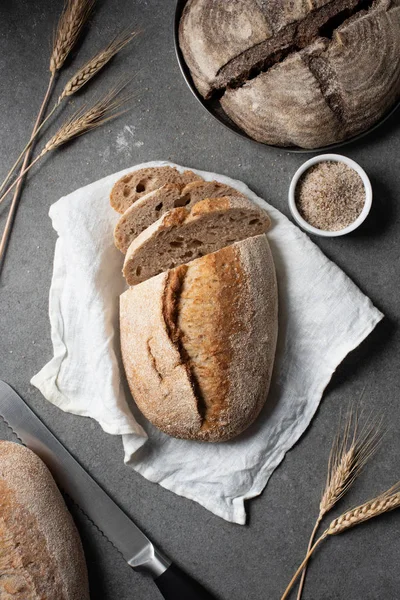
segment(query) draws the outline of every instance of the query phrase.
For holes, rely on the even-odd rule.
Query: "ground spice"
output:
[[[338,231],[348,226],[355,221],[362,211],[365,201],[365,191],[362,179],[354,169],[341,162],[331,161],[325,161],[312,166],[301,177],[296,187],[296,204],[300,214],[309,224],[319,229],[329,231]]]

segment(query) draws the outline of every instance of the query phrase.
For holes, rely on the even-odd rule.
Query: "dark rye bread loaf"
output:
[[[176,208],[168,212],[133,240],[127,251],[123,267],[123,273],[128,285],[135,285],[162,272],[193,260],[206,254],[214,252],[237,241],[264,233],[269,229],[271,222],[266,212],[243,196],[226,197],[206,199],[194,204],[190,210],[184,207]]]
[[[116,211],[122,214],[135,202],[140,198],[152,191],[156,190],[166,183],[172,183],[182,188],[189,183],[195,181],[202,181],[201,177],[188,170],[181,173],[174,167],[166,166],[162,167],[150,167],[137,170],[130,173],[119,179],[114,185],[110,194],[110,204]]]
[[[0,600],[89,600],[88,582],[85,561],[80,539],[78,533],[61,495],[50,473],[44,464],[33,452],[21,445],[0,440]]]
[[[129,386],[136,404],[145,416],[157,427],[168,434],[179,438],[215,442],[227,440],[241,433],[256,419],[267,397],[274,360],[278,326],[277,313],[278,306],[276,281],[273,261],[266,236],[260,235],[234,244],[152,278],[128,290],[120,297],[120,324],[122,357]]]
[[[245,0],[230,2],[223,0],[189,0],[183,12],[180,24],[180,44],[184,57],[199,90],[206,99],[218,91],[224,111],[248,134],[261,142],[285,146],[297,145],[310,148],[336,142],[366,130],[379,120],[400,97],[400,29],[399,0],[257,0]]]
[[[215,181],[208,182],[204,181],[197,181],[187,184],[183,189],[178,185],[168,183],[137,200],[124,213],[116,225],[114,232],[115,245],[121,252],[126,253],[132,241],[149,226],[170,210],[183,206],[189,209],[195,204],[203,199],[226,196],[242,196],[235,189]]]

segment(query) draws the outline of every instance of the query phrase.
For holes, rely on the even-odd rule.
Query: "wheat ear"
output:
[[[369,459],[377,449],[382,437],[381,423],[371,418],[367,420],[364,426],[360,428],[358,414],[352,410],[348,414],[343,430],[340,426],[331,449],[328,464],[328,470],[326,484],[320,502],[319,513],[308,543],[307,554],[311,549],[319,526],[323,518],[347,492],[354,482]],[[308,560],[306,560],[299,586],[297,600],[301,599],[305,581]]]
[[[27,150],[31,147],[38,134],[52,116],[59,106],[64,98],[71,96],[79,90],[99,72],[113,57],[137,35],[136,31],[125,30],[118,35],[101,51],[76,72],[74,76],[68,81],[57,101],[46,117],[38,123],[38,126],[33,131],[30,139],[20,154],[0,187],[0,193],[1,193]],[[25,164],[22,170],[27,166]]]
[[[54,74],[62,68],[66,59],[76,43],[87,20],[95,4],[95,0],[67,0],[67,1],[58,23],[54,39],[52,53],[50,61],[50,72]]]
[[[74,114],[66,121],[46,144],[40,153],[9,187],[0,199],[0,204],[12,189],[16,186],[21,179],[44,155],[77,137],[83,135],[122,114],[125,110],[119,110],[132,97],[129,95],[119,95],[127,84],[122,82],[107,93],[103,98],[97,101],[91,106],[85,106]]]
[[[331,536],[334,536],[344,532],[353,527],[380,515],[396,509],[400,507],[400,482],[392,487],[375,498],[342,514],[342,515],[332,521],[329,526],[313,545],[297,570],[280,600],[286,600],[296,580],[306,565],[309,559],[321,542]]]
[[[94,0],[68,0],[64,10],[60,17],[57,27],[49,68],[50,72],[50,77],[48,87],[40,108],[28,143],[12,167],[7,174],[5,179],[0,187],[0,193],[3,191],[23,156],[25,155],[18,179],[18,182],[8,214],[6,224],[2,236],[0,244],[0,269],[2,265],[2,261],[18,204],[23,182],[23,174],[27,171],[34,142],[38,133],[41,128],[43,119],[55,82],[59,70],[63,65],[65,60],[71,50],[75,44],[94,4]]]
[[[59,20],[53,45],[53,51],[50,60],[50,79],[49,88],[53,89],[54,84],[59,71],[62,67],[68,54],[74,46],[83,27],[91,11],[94,4],[94,0],[69,0],[62,13]],[[55,106],[43,122],[36,123],[31,135],[30,139],[10,170],[0,187],[0,193],[2,192],[26,151],[33,145],[33,142],[40,130],[54,112],[57,106]],[[51,95],[47,93],[38,113],[44,115],[45,109]]]
[[[92,78],[124,47],[137,35],[137,32],[129,29],[123,31],[112,40],[108,45],[89,60],[86,64],[81,67],[67,83],[58,100],[58,104],[66,97],[70,96],[79,90]]]

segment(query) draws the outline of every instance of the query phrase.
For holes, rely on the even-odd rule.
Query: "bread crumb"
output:
[[[325,161],[312,166],[303,174],[297,185],[295,198],[297,207],[301,216],[311,225],[319,229],[327,231],[338,231],[345,228],[355,221],[362,211],[365,201],[365,191],[363,181],[356,171],[342,162],[330,161]]]

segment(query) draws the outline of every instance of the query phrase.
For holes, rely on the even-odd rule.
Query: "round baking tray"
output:
[[[400,101],[383,117],[377,123],[367,130],[357,135],[337,143],[326,146],[313,149],[306,149],[295,146],[287,147],[273,145],[269,145],[256,141],[248,135],[233,122],[223,110],[218,100],[214,99],[206,100],[199,94],[194,84],[188,67],[186,64],[179,46],[179,23],[184,8],[188,0],[177,0],[174,24],[174,40],[176,56],[183,76],[188,86],[196,98],[207,112],[209,113],[224,126],[243,138],[251,140],[254,144],[275,148],[281,151],[285,151],[297,153],[307,153],[328,152],[358,140],[368,135],[374,131],[379,127],[395,113],[400,106]]]

